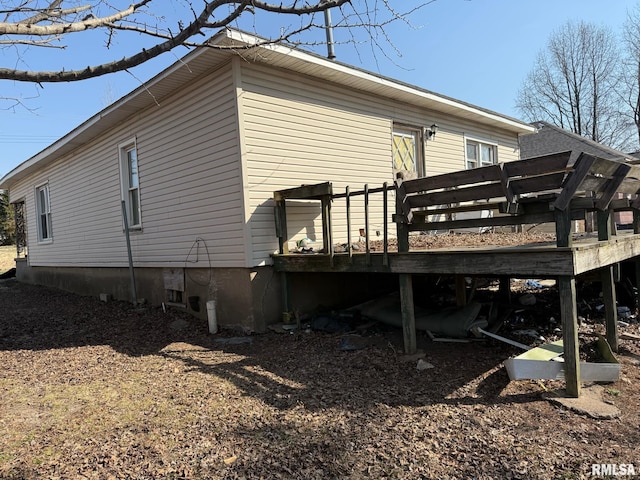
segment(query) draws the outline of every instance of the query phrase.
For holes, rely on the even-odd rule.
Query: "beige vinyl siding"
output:
[[[439,124],[436,138],[425,143],[426,175],[433,175],[465,168],[465,138],[469,136],[498,144],[498,161],[518,159],[516,134],[480,126],[461,118],[444,117],[438,113],[278,69],[237,59],[219,70],[197,80],[151,108],[139,112],[110,131],[12,187],[11,197],[26,199],[30,262],[34,265],[87,266],[126,266],[126,244],[122,228],[118,145],[135,139],[138,151],[142,231],[131,233],[134,261],[138,266],[183,266],[197,239],[203,239],[211,257],[205,258],[201,249],[198,266],[249,267],[270,263],[269,255],[277,249],[272,203],[273,191],[331,180],[335,193],[343,193],[347,184],[352,191],[392,184],[391,140],[394,123],[423,127]],[[322,229],[319,202],[289,202],[288,223],[290,238],[310,237],[322,245]],[[53,244],[37,245],[34,187],[49,180]],[[345,203],[343,199],[332,203],[334,239],[341,242],[347,241]],[[369,203],[371,236],[384,233],[381,194],[375,194]],[[356,241],[359,229],[365,227],[362,196],[352,198],[351,236]],[[389,211],[389,232],[395,232]]]
[[[246,176],[251,214],[253,264],[268,263],[270,254],[277,249],[274,225],[272,195],[276,190],[329,181],[333,183],[334,193],[343,193],[347,184],[352,191],[363,189],[366,183],[371,188],[381,187],[384,181],[392,185],[391,138],[394,122],[421,127],[437,123],[440,128],[435,138],[425,144],[426,174],[431,175],[465,169],[465,135],[491,140],[498,144],[499,161],[518,159],[517,138],[514,134],[486,129],[462,119],[444,118],[439,114],[388,99],[377,98],[358,91],[321,82],[311,78],[258,65],[242,64],[242,119],[246,165]],[[316,247],[322,246],[322,229],[319,203],[287,201],[287,222],[290,239],[295,240],[306,236],[317,242]],[[381,238],[384,230],[381,193],[371,196],[369,207],[370,238]],[[334,240],[343,243],[347,239],[345,200],[341,199],[332,203]],[[363,197],[354,197],[351,202],[352,212],[351,235],[357,241],[359,229],[365,227]],[[394,207],[391,201],[387,229],[392,235],[396,226],[390,222]]]
[[[253,264],[267,263],[277,244],[274,225],[272,196],[275,190],[331,180],[335,191],[343,191],[345,186],[362,186],[368,181],[380,183],[391,180],[390,146],[391,126],[388,118],[381,117],[367,107],[366,103],[354,103],[352,93],[347,90],[342,92],[312,80],[257,66],[243,65],[242,78],[242,106],[249,203],[254,212],[251,217]],[[319,201],[310,207],[304,202],[288,202],[287,215],[289,234],[298,238],[306,236],[322,244],[322,226],[319,218]],[[344,208],[335,203],[333,229],[336,235],[346,236]]]
[[[487,131],[461,122],[454,125],[442,122],[443,126],[438,123],[440,127],[435,139],[426,142],[426,159],[427,165],[426,172],[427,176],[445,173],[466,168],[466,160],[465,143],[467,138],[474,139],[497,145],[497,162],[507,162],[519,159],[519,150],[517,137],[507,132],[493,131]]]
[[[126,246],[121,215],[120,177],[117,145],[136,138],[139,165],[142,231],[132,231],[131,238],[134,263],[138,266],[184,266],[190,251],[197,239],[201,239],[210,253],[209,259],[201,245],[198,263],[192,263],[196,256],[189,258],[188,266],[209,266],[232,267],[244,266],[242,202],[237,131],[237,113],[229,64],[223,70],[207,75],[146,111],[140,112],[116,128],[65,158],[61,159],[13,189],[11,194],[26,198],[29,244],[29,260],[32,265],[89,266],[125,266],[127,262]],[[52,213],[53,243],[39,246],[35,241],[35,213],[33,187],[45,180],[49,181]]]

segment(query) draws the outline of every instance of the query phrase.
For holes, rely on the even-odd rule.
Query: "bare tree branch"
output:
[[[637,139],[640,143],[640,4],[636,4],[635,8],[627,13],[627,18],[624,25],[624,32],[623,39],[625,54],[621,81],[624,86],[621,96],[624,103],[629,109],[627,115],[633,123]]]
[[[37,12],[36,14],[21,21],[18,23],[27,24],[36,24],[49,18],[51,14],[48,14],[44,12]],[[50,11],[52,12],[56,10],[63,0],[53,0],[51,4],[47,7],[46,11]],[[60,13],[62,16],[63,14],[61,11]]]
[[[144,0],[140,3],[131,5],[126,9],[109,16],[101,18],[95,18],[91,17],[81,21],[77,22],[59,24],[51,23],[45,26],[41,26],[31,22],[25,23],[21,22],[15,23],[10,23],[4,22],[0,23],[0,35],[13,35],[42,36],[59,35],[78,32],[98,28],[117,21],[129,16],[146,4],[152,0]],[[42,17],[39,21],[52,19],[52,18],[61,16],[53,12],[49,12],[38,15]],[[90,6],[73,9],[67,12],[76,13],[89,10]]]
[[[128,70],[179,46],[193,47],[204,46],[218,48],[207,43],[209,37],[221,28],[234,25],[241,17],[263,15],[277,15],[283,18],[292,17],[301,19],[300,27],[282,28],[279,35],[266,36],[264,44],[282,42],[294,45],[304,43],[310,45],[321,43],[313,40],[299,40],[299,35],[314,29],[323,30],[326,26],[314,20],[314,15],[329,9],[337,9],[342,16],[336,23],[336,28],[351,29],[364,29],[372,46],[377,52],[387,56],[388,47],[395,48],[384,27],[395,20],[408,22],[407,17],[422,7],[437,0],[411,0],[406,3],[406,12],[396,11],[389,0],[369,0],[352,4],[352,0],[314,0],[310,1],[290,0],[274,3],[261,0],[186,0],[173,3],[182,9],[182,18],[178,19],[176,28],[169,27],[161,17],[154,15],[152,3],[160,0],[139,0],[125,8],[116,8],[104,0],[88,0],[86,5],[73,5],[71,0],[51,0],[43,7],[38,0],[19,0],[13,8],[6,8],[7,1],[3,2],[5,9],[0,12],[5,18],[0,24],[0,46],[49,47],[64,49],[63,41],[70,35],[89,30],[103,30],[107,35],[106,48],[111,46],[114,35],[139,35],[135,43],[140,44],[140,38],[152,40],[152,45],[131,52],[122,57],[76,69],[67,65],[57,70],[23,70],[13,67],[0,67],[0,79],[39,83],[77,81],[115,72]],[[16,64],[27,63],[28,50],[20,51]],[[355,42],[355,36],[349,41]]]
[[[60,39],[60,36],[51,37],[42,39],[22,40],[0,40],[0,45],[27,45],[47,48],[64,49],[67,47],[64,45],[59,45],[53,44],[55,41]]]
[[[29,101],[39,97],[36,93],[35,95],[28,97],[12,97],[0,96],[0,110],[10,111],[14,112],[17,110],[24,110],[33,113],[37,110],[29,106]]]
[[[626,149],[629,144],[629,123],[621,113],[622,107],[618,92],[620,88],[619,73],[620,57],[616,40],[609,29],[582,22],[577,24],[569,22],[551,35],[547,48],[538,55],[533,68],[524,81],[518,95],[516,107],[528,121],[546,121],[598,142],[617,148]]]

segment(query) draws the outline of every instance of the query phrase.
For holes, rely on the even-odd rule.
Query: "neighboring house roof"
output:
[[[161,103],[163,99],[194,79],[235,56],[240,56],[250,61],[260,62],[387,98],[433,110],[518,134],[534,132],[534,128],[522,121],[445,96],[357,68],[311,53],[280,44],[269,44],[257,36],[231,29],[224,29],[210,40],[211,45],[227,48],[200,48],[196,49],[150,80],[89,119],[72,131],[28,160],[19,165],[0,179],[0,188],[8,188],[10,184],[86,143],[142,109]]]
[[[542,121],[538,121],[532,124],[538,131],[535,133],[520,136],[520,150],[521,158],[530,158],[560,152],[573,151],[568,163],[573,164],[582,151],[604,159],[633,162],[639,160],[633,156],[594,141],[546,122]]]

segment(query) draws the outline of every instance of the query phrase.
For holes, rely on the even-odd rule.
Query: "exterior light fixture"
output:
[[[434,123],[426,130],[427,138],[428,139],[432,139],[436,134],[438,129],[438,125]]]

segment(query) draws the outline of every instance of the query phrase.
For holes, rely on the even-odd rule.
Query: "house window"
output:
[[[139,176],[137,150],[135,141],[133,141],[119,146],[122,199],[125,203],[128,224],[129,228],[141,228],[140,199]]]
[[[392,151],[393,157],[393,166],[394,174],[397,172],[409,173],[410,177],[424,176],[424,168],[422,142],[422,133],[421,129],[417,128],[394,126]]]
[[[495,145],[473,140],[466,140],[466,168],[469,169],[496,164],[497,162],[496,145]]]
[[[51,242],[53,239],[52,235],[50,201],[48,184],[45,184],[36,188],[36,200],[37,220],[38,242]]]

